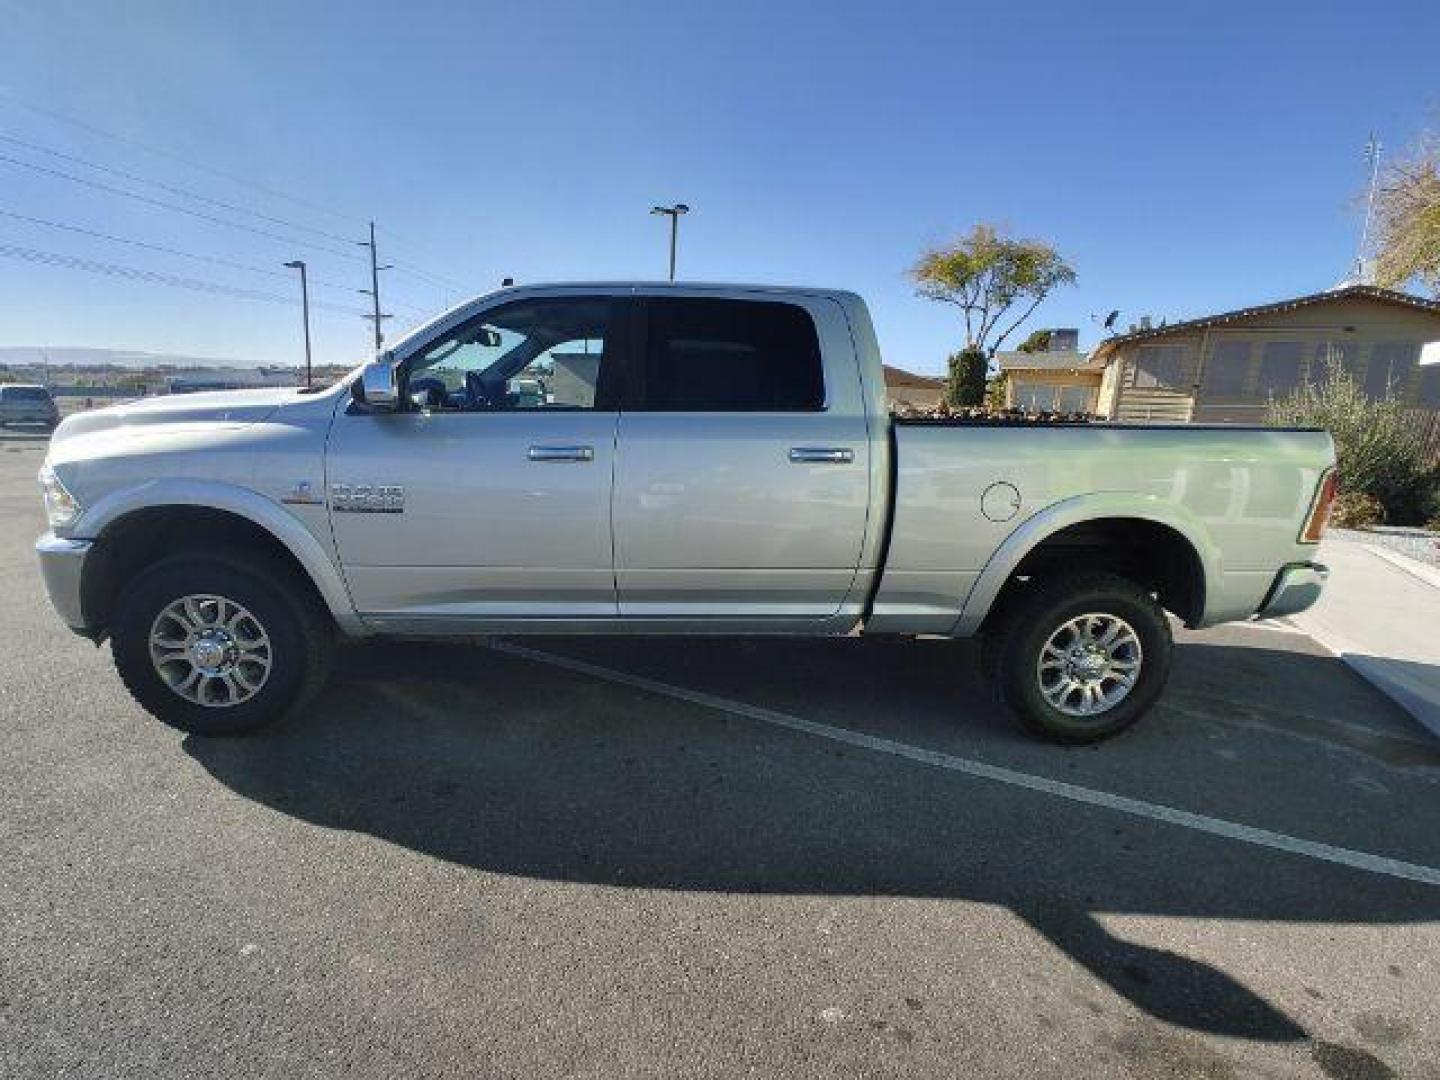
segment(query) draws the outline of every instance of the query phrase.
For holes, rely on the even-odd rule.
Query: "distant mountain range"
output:
[[[56,346],[0,346],[0,365],[31,366],[47,362],[56,368],[71,365],[93,367],[108,365],[129,369],[143,369],[161,366],[218,368],[256,367],[261,365],[224,358],[191,356],[182,354],[163,354],[134,350]]]

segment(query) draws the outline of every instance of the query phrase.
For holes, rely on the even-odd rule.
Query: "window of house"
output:
[[[1262,398],[1282,398],[1292,393],[1299,386],[1303,354],[1303,344],[1298,341],[1270,341],[1263,344],[1259,366],[1256,392]]]
[[[1326,341],[1317,343],[1313,351],[1307,379],[1313,385],[1320,385],[1327,381],[1330,370],[1337,368],[1350,376],[1353,380],[1359,381],[1359,347],[1353,342]]]
[[[1134,387],[1141,388],[1186,389],[1182,382],[1185,353],[1185,346],[1177,345],[1143,346],[1137,352]]]
[[[804,309],[789,303],[741,300],[657,298],[648,301],[649,319],[640,408],[661,411],[816,411],[824,408],[824,386],[820,346],[814,322]]]
[[[1056,400],[1056,408],[1062,412],[1073,413],[1086,412],[1090,411],[1090,387],[1083,385],[1066,385],[1060,387]]]
[[[1363,391],[1372,400],[1377,400],[1390,396],[1404,398],[1408,389],[1412,371],[1417,363],[1419,345],[1406,343],[1381,343],[1373,346],[1363,382]]]
[[[1242,397],[1248,373],[1253,342],[1249,340],[1222,340],[1214,343],[1203,377],[1203,390],[1206,397],[1216,399],[1234,399]]]
[[[1037,412],[1046,411],[1051,408],[1055,390],[1050,384],[1017,382],[1013,391],[1015,407],[1028,412]]]
[[[1434,408],[1440,408],[1440,364],[1430,364],[1423,368],[1419,383],[1416,403],[1422,406]]]

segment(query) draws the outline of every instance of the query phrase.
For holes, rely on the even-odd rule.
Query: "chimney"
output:
[[[1072,328],[1051,329],[1047,348],[1047,352],[1078,352],[1078,329]]]

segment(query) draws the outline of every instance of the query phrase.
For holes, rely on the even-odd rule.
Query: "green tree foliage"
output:
[[[985,402],[988,358],[981,350],[968,348],[949,356],[943,395],[945,402],[954,408],[969,408],[982,406]]]
[[[1381,286],[1398,287],[1415,280],[1440,297],[1440,142],[1431,136],[1411,156],[1389,167],[1376,199],[1376,280]]]
[[[1421,516],[1421,507],[1439,478],[1426,460],[1423,442],[1400,400],[1392,396],[1371,401],[1340,363],[1328,363],[1320,379],[1307,382],[1285,399],[1270,401],[1267,420],[1273,425],[1319,427],[1328,430],[1335,442],[1342,492],[1372,496],[1383,506],[1387,520],[1399,524],[1411,523]]]
[[[1047,351],[1052,337],[1052,331],[1048,329],[1038,329],[1031,332],[1021,344],[1017,347],[1017,351],[1024,353],[1042,353]]]
[[[924,252],[909,272],[919,296],[960,307],[965,322],[965,349],[978,351],[988,357],[1015,331],[1056,287],[1075,283],[1076,273],[1053,247],[1039,240],[1011,238],[992,224],[981,223],[952,243]]]
[[[985,408],[992,413],[1003,411],[1007,406],[1007,400],[1009,377],[1004,371],[999,371],[987,381],[985,393]]]

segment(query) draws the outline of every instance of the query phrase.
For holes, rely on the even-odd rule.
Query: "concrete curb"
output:
[[[1380,545],[1363,545],[1366,550],[1431,586],[1440,589],[1440,570],[1408,556]]]

